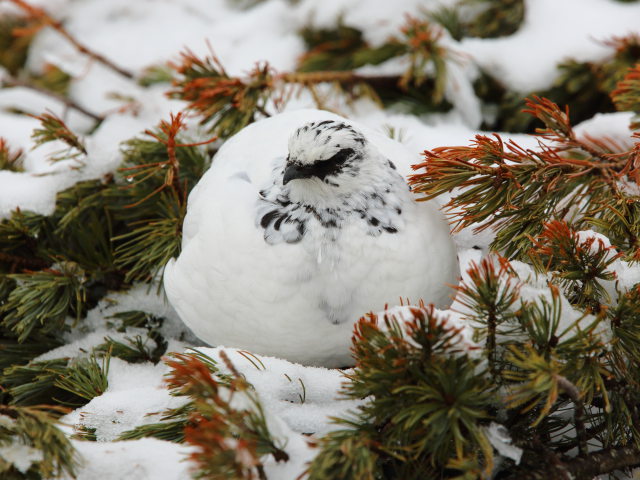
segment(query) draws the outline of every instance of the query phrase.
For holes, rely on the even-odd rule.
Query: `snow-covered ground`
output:
[[[248,72],[257,61],[267,60],[278,71],[292,70],[304,47],[298,32],[304,25],[334,26],[338,19],[363,30],[367,39],[376,45],[398,31],[406,15],[452,1],[316,0],[266,0],[249,9],[240,9],[233,0],[33,0],[62,20],[71,33],[95,50],[138,75],[147,67],[175,59],[184,46],[199,54],[205,54],[210,44],[230,75]],[[49,62],[74,75],[69,94],[74,101],[108,118],[90,134],[91,120],[44,95],[19,87],[0,89],[0,134],[11,146],[26,151],[25,172],[0,171],[0,219],[18,207],[46,214],[53,212],[56,193],[82,179],[98,178],[115,170],[121,161],[120,143],[184,108],[182,101],[166,99],[167,84],[143,88],[81,55],[59,33],[46,29],[39,33],[29,53],[28,68],[38,72]],[[471,85],[478,65],[493,71],[514,90],[521,91],[550,87],[557,63],[568,58],[592,62],[612,53],[601,41],[640,30],[640,3],[624,3],[613,0],[528,0],[525,23],[515,35],[497,39],[466,39],[459,43],[445,36],[444,43],[460,53],[453,62],[446,95],[455,108],[449,113],[419,117],[383,110],[365,99],[351,106],[339,106],[340,113],[382,133],[393,128],[418,161],[423,150],[439,146],[466,145],[477,132],[483,116]],[[97,442],[73,440],[85,463],[77,475],[80,480],[159,479],[189,479],[188,446],[151,439],[111,443],[122,431],[157,420],[157,412],[178,405],[181,400],[168,394],[163,378],[169,368],[162,364],[131,364],[112,358],[108,391],[64,418],[70,432],[77,424],[96,429]],[[342,374],[337,370],[303,367],[279,359],[263,358],[264,367],[257,368],[249,359],[231,349],[226,349],[237,369],[255,386],[273,423],[272,427],[294,453],[290,463],[267,465],[268,478],[283,479],[295,478],[313,454],[302,433],[324,433],[333,427],[328,418],[354,407],[353,401],[338,400]],[[170,319],[163,327],[171,351],[181,352],[200,343],[185,328],[163,298],[143,286],[129,293],[110,296],[91,312],[82,330],[76,330],[66,346],[43,355],[42,359],[77,355],[103,342],[106,335],[117,338],[117,334],[105,327],[105,317],[135,307]],[[17,109],[35,114],[49,110],[63,117],[74,130],[83,132],[89,155],[85,166],[78,170],[73,162],[51,163],[47,155],[60,148],[50,144],[33,150],[32,131],[40,122],[13,112]],[[578,133],[605,134],[621,142],[630,141],[629,113],[598,115],[577,128]],[[462,266],[478,258],[490,240],[489,234],[477,235],[465,231],[456,236]],[[620,280],[630,285],[640,280],[640,273],[620,263],[617,267]],[[314,107],[312,98],[304,94],[291,100],[285,110]],[[535,140],[526,135],[503,135],[525,146],[535,146]],[[0,14],[15,9],[6,2],[0,2]],[[136,103],[136,109],[123,109],[123,98]],[[215,359],[220,349],[202,349]]]

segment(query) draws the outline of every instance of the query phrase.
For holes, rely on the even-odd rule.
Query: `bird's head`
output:
[[[289,153],[286,162],[282,179],[283,185],[288,185],[291,190],[315,188],[322,190],[332,189],[345,190],[358,174],[360,170],[367,151],[367,143],[363,135],[352,127],[340,121],[329,120],[308,123],[297,129],[290,138],[288,146]]]

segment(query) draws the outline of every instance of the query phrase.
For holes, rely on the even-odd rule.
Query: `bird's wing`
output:
[[[233,322],[208,322],[207,318],[254,316],[256,311],[264,311],[266,317],[254,321],[269,321],[271,313],[287,307],[290,302],[301,302],[307,285],[295,277],[303,273],[305,253],[299,245],[268,245],[263,238],[264,231],[256,225],[255,219],[259,189],[246,176],[237,173],[230,176],[211,176],[206,183],[197,185],[198,191],[190,198],[189,209],[185,220],[183,248],[179,258],[166,265],[164,276],[165,289],[171,302],[183,319],[205,319],[198,325],[189,324],[196,334],[204,338],[212,338],[211,332],[206,333],[198,330],[210,328],[233,328]]]

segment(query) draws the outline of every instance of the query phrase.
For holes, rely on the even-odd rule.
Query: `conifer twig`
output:
[[[207,140],[200,142],[186,144],[178,143],[176,139],[178,134],[184,127],[183,113],[179,112],[177,115],[171,114],[169,123],[163,119],[158,127],[164,136],[149,130],[145,130],[145,134],[150,136],[160,143],[166,146],[167,154],[167,160],[150,164],[144,164],[131,167],[122,168],[121,171],[134,171],[127,176],[131,179],[148,173],[149,168],[152,172],[157,169],[161,169],[168,166],[169,168],[166,173],[164,182],[152,192],[145,197],[134,203],[126,207],[130,208],[140,204],[170,186],[176,193],[183,205],[186,201],[186,191],[180,182],[180,168],[179,161],[176,155],[176,148],[183,147],[194,147],[209,144],[217,140],[217,137],[213,137]]]
[[[556,378],[558,385],[571,399],[574,405],[574,419],[578,444],[578,453],[582,456],[588,453],[586,429],[584,422],[584,406],[580,392],[576,386],[564,376],[558,375]]]
[[[470,147],[441,147],[424,152],[425,161],[412,168],[426,170],[409,178],[415,192],[424,194],[424,199],[430,199],[442,193],[460,188],[444,207],[454,219],[454,231],[473,225],[477,232],[491,227],[498,232],[492,246],[513,258],[520,256],[530,248],[531,238],[540,234],[546,221],[553,219],[563,219],[568,212],[567,205],[581,205],[571,222],[575,225],[610,229],[612,244],[629,256],[637,255],[637,236],[629,229],[635,229],[638,224],[634,204],[633,185],[640,176],[640,165],[637,148],[613,153],[609,151],[607,141],[577,138],[569,122],[568,112],[546,99],[535,97],[528,102],[528,111],[544,123],[546,128],[537,130],[541,140],[536,150],[524,148],[512,141],[506,142],[496,133],[492,138],[478,134]],[[633,189],[626,189],[624,184],[629,184]]]
[[[62,103],[67,107],[77,111],[91,118],[97,122],[103,122],[104,117],[91,111],[69,98],[46,89],[25,80],[18,79],[8,74],[4,76],[3,82],[4,86],[11,87],[22,87],[41,93]]]
[[[401,80],[401,75],[367,75],[359,74],[353,71],[315,71],[313,72],[284,72],[277,75],[276,79],[280,80],[286,83],[296,83],[306,85],[311,85],[321,83],[332,83],[336,82],[346,86],[362,83],[366,83],[379,88],[396,87]]]
[[[22,149],[12,150],[4,138],[0,136],[0,170],[8,170],[17,172],[19,171],[23,171],[23,153]]]
[[[551,462],[538,465],[538,468],[527,471],[518,470],[517,474],[506,478],[521,480],[560,479],[591,479],[602,475],[640,465],[640,449],[634,445],[628,445],[623,447],[607,449],[591,453],[584,457],[576,457],[568,461]]]
[[[36,258],[31,258],[23,257],[11,254],[4,252],[0,252],[0,262],[4,262],[16,266],[20,265],[31,268],[37,268],[39,269],[44,268],[50,265],[50,263],[40,259]]]
[[[640,465],[640,449],[633,445],[629,445],[621,448],[615,448],[593,453],[585,458],[578,458],[568,463],[567,467],[573,476],[573,478],[592,478],[600,474],[604,474],[634,466]]]
[[[70,148],[85,156],[87,155],[86,147],[79,137],[69,128],[63,120],[51,112],[46,112],[40,115],[28,115],[41,122],[41,127],[33,131],[32,136],[36,147],[55,140],[63,142]]]
[[[42,27],[48,26],[54,29],[70,42],[78,51],[86,55],[110,69],[127,78],[133,79],[134,75],[127,70],[119,66],[101,54],[96,52],[78,40],[72,35],[68,31],[61,22],[53,18],[43,9],[34,6],[24,0],[8,0],[23,10],[31,17],[40,21]]]

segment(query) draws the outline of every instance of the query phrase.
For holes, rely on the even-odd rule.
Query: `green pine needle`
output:
[[[26,455],[30,457],[31,463],[26,472],[22,475],[21,469],[0,455],[0,476],[7,479],[21,479],[52,478],[64,475],[74,476],[79,463],[79,457],[66,435],[57,427],[56,418],[64,411],[48,406],[22,407],[0,405],[0,445],[5,446],[20,445]]]
[[[58,375],[54,382],[54,386],[84,399],[83,404],[104,393],[108,387],[108,375],[111,355],[109,351],[99,362],[94,351],[88,358],[80,358],[72,361],[67,367],[64,372]]]
[[[79,320],[82,314],[86,295],[85,286],[86,279],[85,273],[78,265],[71,262],[65,262],[55,268],[33,273],[8,275],[17,282],[17,287],[11,291],[6,302],[0,309],[0,313],[4,313],[3,324],[17,335],[19,342],[25,341],[35,329],[40,329],[44,334],[64,330],[68,328],[66,321],[67,317],[71,316]]]

